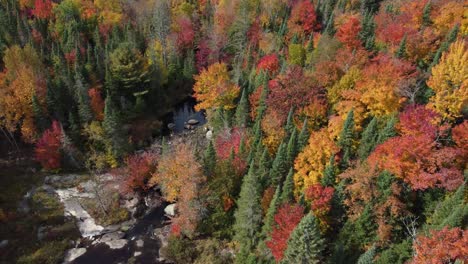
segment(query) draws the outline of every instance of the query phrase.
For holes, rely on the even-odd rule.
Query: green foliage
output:
[[[453,227],[462,227],[466,226],[468,217],[468,205],[465,201],[465,186],[461,185],[454,193],[446,197],[443,201],[439,202],[431,216],[427,219],[425,227],[426,230],[441,229],[446,226]]]
[[[373,15],[370,13],[364,13],[363,16],[364,14],[361,24],[361,30],[359,33],[359,35],[364,44],[364,47],[368,50],[370,50],[374,49],[375,43],[375,30],[376,26],[375,24]]]
[[[287,147],[283,142],[279,147],[276,154],[275,158],[272,164],[272,167],[270,171],[269,179],[274,186],[276,186],[282,182],[285,176],[286,176],[289,169],[287,158]]]
[[[53,264],[60,263],[64,256],[66,250],[69,246],[69,240],[64,240],[62,241],[55,241],[44,244],[43,246],[31,254],[29,255],[23,256],[19,258],[17,263],[22,264],[34,264],[38,263],[49,264]]]
[[[391,244],[389,248],[381,252],[379,257],[375,260],[374,264],[385,264],[390,263],[401,264],[405,263],[412,258],[412,243],[408,238],[407,240],[403,240],[401,243]]]
[[[215,170],[216,164],[216,151],[215,149],[212,141],[210,141],[207,148],[206,149],[204,154],[203,161],[205,171],[205,175],[210,176],[212,176]]]
[[[338,144],[341,148],[343,152],[343,166],[346,168],[353,154],[352,151],[354,137],[355,133],[354,124],[354,113],[352,109],[348,114],[346,119],[342,130],[339,136]]]
[[[242,95],[235,112],[235,121],[237,126],[240,127],[247,127],[249,120],[249,106],[248,97],[246,89],[243,89]]]
[[[310,136],[310,134],[307,127],[307,119],[305,119],[302,126],[301,131],[298,137],[298,150],[302,150],[307,144]]]
[[[396,52],[396,54],[395,54],[397,58],[405,58],[406,56],[406,45],[407,41],[406,34],[401,41],[399,47]]]
[[[296,129],[294,129],[289,139],[289,141],[287,147],[287,163],[293,165],[295,157],[296,157],[298,153],[297,146],[297,134]]]
[[[322,179],[321,180],[321,184],[324,186],[329,186],[333,187],[336,183],[336,179],[337,171],[338,170],[335,165],[335,157],[333,156],[331,156],[329,162],[325,168]]]
[[[280,199],[280,203],[293,203],[294,201],[294,179],[293,181],[294,170],[291,168],[283,184],[282,191]]]
[[[92,121],[93,119],[93,113],[90,104],[90,99],[88,93],[88,88],[85,86],[82,75],[80,74],[78,70],[75,73],[75,84],[74,88],[76,92],[76,96],[78,105],[78,111],[80,119],[83,123],[88,123]]]
[[[289,54],[288,60],[289,64],[304,66],[305,58],[305,50],[302,44],[290,44],[288,48],[288,56]]]
[[[361,138],[359,147],[357,153],[361,161],[367,158],[374,149],[376,147],[378,136],[378,124],[377,119],[378,118],[374,117],[367,126],[363,132]]]
[[[395,116],[391,116],[386,122],[385,126],[380,130],[376,142],[378,146],[378,144],[382,144],[384,142],[388,139],[392,137],[396,136],[395,123],[396,125],[397,119]]]
[[[457,23],[447,35],[444,42],[441,45],[434,56],[433,60],[430,66],[430,68],[431,68],[439,63],[440,60],[443,53],[447,51],[451,43],[452,43],[456,40],[460,27]]]
[[[254,168],[254,164],[252,163],[246,176],[244,177],[237,205],[238,207],[235,213],[235,223],[234,227],[235,235],[234,240],[239,243],[241,252],[247,253],[256,247],[258,240],[262,219],[262,210],[260,206],[261,195],[260,192],[260,182]]]
[[[281,263],[289,264],[304,263],[320,263],[322,260],[322,254],[325,247],[324,241],[321,237],[319,226],[315,217],[313,214],[310,213],[305,216],[294,230],[289,239],[287,248],[284,254],[284,258]]]
[[[374,263],[373,259],[374,260],[376,253],[376,249],[375,245],[370,248],[363,254],[360,256],[357,262],[357,264],[372,264]]]
[[[181,237],[170,236],[168,242],[167,246],[162,249],[163,255],[168,259],[176,263],[186,264],[193,263],[197,253],[194,243],[188,239]]]

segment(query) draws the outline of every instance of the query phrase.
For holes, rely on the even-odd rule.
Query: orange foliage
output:
[[[306,0],[300,0],[293,6],[290,17],[288,21],[288,28],[290,36],[291,37],[295,35],[299,37],[303,37],[310,34],[313,31],[318,31],[321,27],[318,21],[314,6],[310,1]]]
[[[356,16],[352,16],[348,18],[346,22],[341,25],[340,26],[337,31],[335,37],[347,47],[353,49],[357,48],[361,45],[361,41],[358,36],[361,29],[360,20]]]

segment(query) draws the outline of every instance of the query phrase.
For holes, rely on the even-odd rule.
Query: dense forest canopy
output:
[[[121,174],[121,193],[146,193],[150,188],[159,187],[166,201],[177,203],[179,213],[172,220],[168,253],[172,261],[180,263],[462,263],[468,260],[468,246],[466,191],[468,151],[468,21],[466,1],[456,0],[65,0],[0,0],[0,124],[5,140],[32,145],[34,159],[49,173],[74,169],[97,172],[116,171]],[[163,116],[189,95],[198,100],[195,108],[206,112],[210,137],[193,141],[190,137],[163,139],[161,151],[143,150],[164,133]],[[6,212],[0,211],[0,222],[7,219]],[[233,253],[227,256],[218,253],[226,249]]]

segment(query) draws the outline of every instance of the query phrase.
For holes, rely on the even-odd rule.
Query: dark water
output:
[[[199,123],[195,126],[201,126],[207,123],[203,110],[198,112],[194,110],[194,106],[196,105],[196,101],[193,97],[189,97],[181,103],[175,106],[173,111],[165,117],[165,134],[174,133],[181,133],[187,131],[184,127],[186,122],[191,119],[199,120]],[[167,128],[167,125],[170,123],[176,124],[172,131]]]
[[[164,209],[167,204],[163,203],[162,205],[156,208],[137,221],[137,222],[131,229],[127,231],[124,239],[129,240],[126,246],[120,249],[110,249],[106,244],[102,244],[83,246],[87,248],[87,252],[83,255],[76,259],[73,263],[78,264],[105,264],[128,263],[129,258],[133,257],[135,252],[141,252],[141,255],[134,257],[136,263],[146,264],[147,263],[160,263],[155,260],[159,257],[159,252],[160,244],[158,240],[153,238],[152,235],[155,228],[163,227],[168,219],[164,215]],[[136,241],[140,239],[144,241],[143,247],[139,248],[136,245]],[[90,243],[90,241],[86,241],[82,244]]]

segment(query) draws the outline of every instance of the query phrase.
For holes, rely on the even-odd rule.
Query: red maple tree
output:
[[[61,145],[62,130],[60,125],[57,121],[53,121],[52,126],[47,130],[43,134],[36,144],[35,149],[35,157],[36,161],[40,162],[42,167],[47,170],[55,170],[60,168],[61,164],[61,155],[60,151]]]

